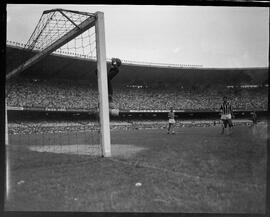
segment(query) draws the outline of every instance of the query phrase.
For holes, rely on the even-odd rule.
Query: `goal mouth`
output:
[[[100,140],[102,148],[98,148],[103,152],[102,156],[107,157],[111,155],[109,112],[107,73],[106,50],[105,30],[104,17],[104,13],[100,11],[92,13],[61,9],[53,9],[44,11],[30,38],[24,48],[25,53],[24,57],[13,69],[6,73],[6,81],[8,81],[22,73],[27,76],[27,69],[31,69],[34,65],[41,62],[46,57],[53,53],[67,54],[73,56],[79,54],[92,60],[96,60],[96,67],[89,68],[89,73],[95,73],[97,85],[98,100],[94,100],[87,102],[78,98],[78,101],[74,99],[73,102],[82,106],[83,102],[88,103],[85,107],[91,106],[91,110],[99,107],[100,109],[99,116],[97,117],[100,127]],[[64,99],[66,98],[61,96],[61,103],[55,103],[51,104],[46,102],[45,104],[49,104],[45,109],[45,110],[58,107],[66,109],[69,105],[62,106]],[[119,115],[119,110],[112,110],[111,115],[115,116]],[[68,64],[58,67],[57,71],[65,70]],[[72,154],[74,149],[78,152],[77,148],[70,148],[71,151],[64,151]],[[90,154],[95,156],[98,151],[91,151]],[[50,97],[46,96],[44,101],[50,101]],[[58,152],[59,147],[56,146],[52,149]],[[91,98],[96,97],[95,94],[91,94]],[[49,148],[45,146],[41,148],[46,150]],[[60,150],[63,150],[63,146],[60,146]],[[93,145],[91,149],[97,149]]]
[[[58,154],[83,155],[96,156],[100,156],[101,154],[101,148],[100,144],[78,144],[66,145],[62,145],[56,144],[58,145],[49,145],[35,146],[31,146],[30,145],[29,150],[38,152],[42,152]],[[142,151],[147,150],[147,148],[138,146],[131,144],[113,144],[111,145],[112,155],[114,157],[122,157],[129,158],[133,156]]]

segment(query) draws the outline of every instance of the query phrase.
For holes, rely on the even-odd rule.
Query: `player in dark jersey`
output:
[[[111,67],[109,71],[108,72],[107,83],[108,81],[108,93],[109,103],[109,107],[112,108],[114,107],[113,102],[113,89],[112,84],[111,82],[114,77],[119,73],[119,67],[120,67],[122,63],[120,59],[118,58],[112,58],[111,61]],[[97,71],[96,69],[96,73],[97,75]]]
[[[251,113],[252,117],[251,120],[252,118],[252,123],[251,127],[255,127],[258,121],[256,112],[254,111],[252,112]]]
[[[169,112],[168,115],[169,121],[168,132],[167,132],[169,135],[172,129],[172,134],[175,134],[174,128],[175,126],[175,114],[172,107],[171,107]]]
[[[257,134],[257,125],[258,121],[256,112],[255,111],[251,112],[252,118],[251,116],[252,124],[250,127],[252,131],[253,135]]]
[[[255,111],[253,111],[252,114],[252,120],[254,125],[257,124],[258,120],[257,121],[257,116]]]
[[[121,60],[117,58],[112,58],[111,67],[108,74],[108,88],[109,102],[110,104],[113,103],[113,90],[111,82],[114,77],[119,73],[119,68],[121,65]]]
[[[224,130],[227,128],[227,124],[229,127],[229,134],[233,133],[232,132],[232,126],[233,128],[232,120],[233,112],[231,104],[227,101],[227,97],[223,97],[223,103],[221,104],[220,111],[221,115],[221,119],[223,123],[222,127],[222,131],[221,134],[224,134]]]

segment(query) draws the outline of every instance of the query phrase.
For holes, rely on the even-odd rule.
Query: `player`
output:
[[[252,114],[252,119],[253,125],[256,125],[258,121],[257,119],[257,115],[255,111],[254,111],[250,114]]]
[[[108,72],[107,80],[108,84],[108,90],[109,106],[110,108],[114,108],[113,101],[113,88],[111,82],[114,77],[119,73],[119,67],[120,67],[122,63],[120,59],[118,58],[112,58],[111,61],[111,67],[109,71]],[[97,71],[96,69],[96,73],[97,75]]]
[[[252,121],[252,125],[250,126],[254,132],[256,131],[258,119],[257,120],[257,115],[255,111],[253,111],[252,113],[251,111],[252,119],[251,117]]]
[[[122,64],[120,59],[118,58],[112,58],[111,65],[111,67],[108,74],[108,90],[109,100],[110,108],[114,107],[113,106],[113,90],[112,86],[111,81],[119,72],[119,68],[121,65]]]
[[[172,134],[175,134],[174,128],[175,126],[175,122],[176,124],[175,119],[175,114],[173,110],[173,107],[170,107],[170,110],[168,114],[169,121],[168,132],[167,132],[169,135],[172,129]]]
[[[227,96],[223,97],[223,102],[220,108],[221,117],[222,123],[223,121],[222,130],[221,134],[224,134],[224,131],[227,127],[228,124],[229,128],[229,134],[233,133],[232,132],[232,126],[233,128],[232,119],[233,113],[231,104],[227,101],[227,97],[225,97]]]

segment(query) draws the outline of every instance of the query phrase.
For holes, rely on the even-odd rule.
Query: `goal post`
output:
[[[105,34],[104,13],[102,12],[91,13],[60,9],[49,10],[44,11],[35,29],[27,43],[24,49],[26,52],[37,51],[30,57],[17,67],[6,74],[6,81],[7,81],[36,64],[52,53],[72,53],[70,52],[63,52],[63,50],[68,51],[71,49],[79,50],[83,52],[83,56],[89,57],[85,53],[87,49],[92,54],[94,49],[95,55],[92,59],[96,59],[97,64],[98,98],[98,104],[100,127],[100,143],[102,151],[101,155],[105,157],[111,157],[111,145],[109,117],[108,87],[107,78],[106,48],[105,39]],[[84,39],[88,41],[86,45]],[[91,51],[91,46],[95,47]],[[90,40],[95,40],[94,43]],[[84,34],[89,34],[85,36]]]
[[[7,100],[5,97],[5,145],[8,145],[9,143],[8,126],[8,122],[7,109]]]
[[[107,75],[106,56],[105,35],[104,14],[101,12],[97,12],[97,20],[95,25],[96,31],[96,47],[97,59],[99,60],[97,64],[98,78],[99,101],[99,106],[101,130],[101,135],[102,153],[104,157],[110,157],[111,155],[110,133],[109,116],[108,90]]]

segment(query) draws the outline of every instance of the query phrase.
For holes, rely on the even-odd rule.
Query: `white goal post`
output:
[[[106,55],[105,36],[104,14],[101,12],[97,12],[97,20],[95,25],[96,31],[96,50],[98,62],[97,66],[98,72],[98,80],[99,102],[100,121],[101,127],[101,135],[102,153],[104,157],[110,157],[111,155],[110,133],[109,114],[108,90],[107,75]]]
[[[9,143],[8,128],[8,124],[7,109],[7,100],[5,97],[5,145],[8,145]]]
[[[111,157],[111,141],[110,134],[109,113],[108,90],[107,76],[106,53],[105,34],[104,13],[102,12],[90,13],[75,11],[60,9],[52,9],[54,10],[44,11],[42,16],[51,13],[60,13],[69,20],[72,27],[70,30],[60,37],[56,39],[50,44],[47,45],[39,52],[10,72],[6,73],[6,80],[7,82],[13,77],[35,64],[44,58],[69,42],[92,27],[95,28],[95,34],[96,52],[97,64],[98,84],[99,100],[98,98],[99,106],[99,117],[101,129],[100,130],[100,137],[102,149],[102,156],[107,157]],[[37,26],[35,30],[30,39],[32,39],[32,36],[36,37],[33,41],[29,48],[33,49],[35,45],[37,40],[42,40],[40,38],[48,22],[50,22],[51,18],[46,20],[46,25]],[[86,16],[89,17],[79,24],[74,22],[65,14],[73,13],[79,16]],[[6,136],[7,134],[7,120],[6,116]],[[8,143],[8,137],[6,137],[6,143]],[[35,35],[37,28],[39,32]]]

